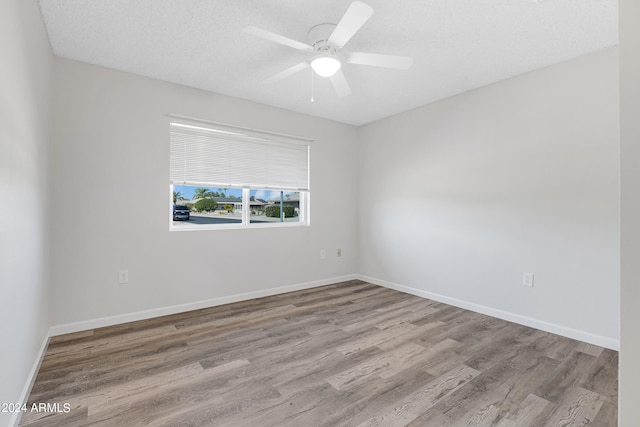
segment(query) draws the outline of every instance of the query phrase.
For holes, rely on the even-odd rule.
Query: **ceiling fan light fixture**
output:
[[[341,67],[341,63],[336,57],[328,55],[316,57],[311,63],[311,67],[319,76],[324,77],[330,77],[336,74]]]

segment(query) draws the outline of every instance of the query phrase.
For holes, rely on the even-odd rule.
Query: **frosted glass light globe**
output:
[[[324,77],[330,77],[334,75],[341,67],[341,62],[333,56],[321,56],[314,59],[311,63],[312,68],[319,76]]]

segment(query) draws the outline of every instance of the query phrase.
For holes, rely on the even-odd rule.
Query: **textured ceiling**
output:
[[[312,86],[311,68],[272,84],[264,84],[263,80],[293,65],[310,58],[309,54],[257,38],[242,31],[245,26],[256,26],[307,43],[307,30],[319,23],[337,23],[352,2],[337,0],[39,0],[54,54],[63,57],[164,80],[355,125],[360,125],[523,73],[605,48],[617,44],[617,0],[365,0],[376,12],[346,46],[345,50],[411,56],[415,60],[408,72],[345,63],[343,69],[353,91],[351,95],[339,99],[327,79],[315,78],[314,103],[310,102]]]

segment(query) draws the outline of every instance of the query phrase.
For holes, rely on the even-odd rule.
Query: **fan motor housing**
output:
[[[335,55],[337,51],[336,47],[331,45],[328,40],[336,27],[336,24],[327,23],[324,23],[313,26],[308,32],[308,37],[309,43],[317,54],[324,54]]]

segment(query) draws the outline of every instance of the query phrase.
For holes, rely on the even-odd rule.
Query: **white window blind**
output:
[[[305,142],[296,142],[284,141],[269,134],[221,129],[217,127],[171,121],[170,126],[170,179],[172,184],[224,184],[231,187],[275,188],[286,190],[309,191],[309,144]]]

